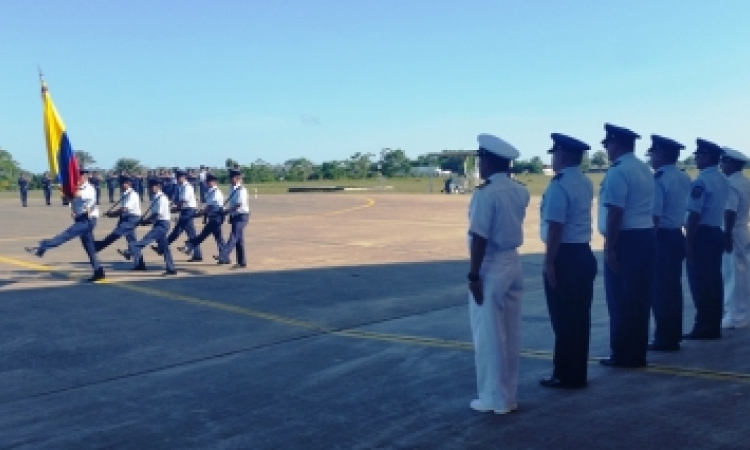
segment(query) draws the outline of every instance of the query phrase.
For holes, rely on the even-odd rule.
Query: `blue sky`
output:
[[[599,148],[605,120],[631,128],[645,136],[655,133],[672,137],[692,147],[698,136],[750,153],[747,117],[750,101],[750,3],[745,0],[688,1],[662,0],[593,1],[573,0],[456,1],[424,0],[246,0],[180,1],[137,0],[79,1],[0,1],[0,147],[9,150],[25,169],[43,171],[46,165],[36,67],[42,67],[74,147],[91,152],[102,167],[110,167],[119,156],[136,157],[147,165],[221,165],[228,156],[247,164],[259,158],[275,163],[303,155],[317,162],[346,158],[356,152],[379,152],[383,147],[402,148],[412,157],[435,150],[476,148],[476,133],[495,133],[517,146],[525,159],[537,155],[546,157],[551,132],[569,133]],[[641,155],[649,143],[644,139],[638,148]]]

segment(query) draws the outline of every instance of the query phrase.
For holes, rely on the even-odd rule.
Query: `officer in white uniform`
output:
[[[468,236],[471,264],[468,276],[470,317],[474,346],[478,397],[469,404],[475,411],[505,414],[517,408],[518,365],[520,349],[521,299],[523,291],[523,278],[521,262],[517,250],[523,241],[523,222],[530,197],[528,190],[507,175],[511,161],[519,156],[519,152],[512,146],[500,138],[483,133],[478,136],[479,149],[478,153],[480,174],[487,182],[475,190],[469,208],[469,225]]]
[[[722,231],[730,188],[728,180],[717,168],[723,150],[717,144],[698,138],[695,154],[696,163],[700,173],[692,185],[688,205],[688,216],[686,226],[686,253],[688,280],[696,311],[695,323],[691,332],[684,335],[683,339],[701,340],[721,338],[721,327],[724,295],[722,273],[722,258],[724,247],[724,236]]]
[[[179,183],[174,198],[177,205],[176,211],[179,213],[178,219],[167,240],[169,246],[184,232],[188,235],[188,239],[194,239],[197,234],[195,229],[194,220],[197,206],[197,202],[194,190],[192,186],[187,180],[187,174],[183,171],[175,171]],[[191,258],[186,261],[191,262],[198,262],[202,261],[202,255],[200,246],[194,246]],[[152,247],[158,254],[164,250],[157,245]]]
[[[163,255],[166,265],[166,269],[162,276],[169,276],[177,274],[167,241],[167,233],[169,232],[171,215],[170,205],[170,201],[167,195],[163,193],[161,186],[163,181],[157,178],[149,181],[149,187],[154,195],[154,199],[150,203],[149,207],[145,214],[141,224],[153,224],[152,229],[139,241],[129,242],[127,250],[117,250],[125,259],[137,261],[142,257],[142,250],[152,242],[156,242],[158,246],[164,249]]]
[[[605,124],[606,137],[602,142],[612,163],[602,183],[599,198],[598,222],[600,233],[604,236],[605,280],[606,296],[610,319],[610,357],[599,360],[602,365],[610,367],[645,367],[649,335],[650,308],[656,245],[652,214],[654,190],[654,179],[650,168],[634,155],[635,141],[641,137],[632,131],[624,128]]]
[[[233,249],[236,251],[236,258],[237,262],[232,268],[237,269],[246,267],[246,260],[244,244],[244,230],[249,221],[250,213],[248,192],[242,184],[242,172],[235,170],[230,170],[230,177],[232,184],[232,191],[229,195],[227,207],[231,229],[229,238],[225,244],[220,247],[219,255],[216,258],[219,264],[230,264],[229,256]]]
[[[590,149],[589,145],[574,138],[562,134],[552,133],[553,146],[551,150],[553,168],[556,173],[544,193],[541,206],[540,232],[542,241],[546,244],[544,267],[544,285],[548,308],[555,337],[552,377],[541,379],[540,384],[545,387],[556,388],[581,388],[587,385],[591,314],[594,281],[597,273],[597,263],[590,246],[592,231],[591,211],[593,199],[593,186],[591,181],[580,169],[583,154]]]
[[[105,215],[111,218],[118,217],[118,222],[114,230],[102,240],[95,241],[95,248],[98,253],[119,239],[124,236],[128,243],[137,241],[136,230],[141,218],[141,200],[137,191],[133,189],[132,182],[132,178],[123,175],[120,179],[122,197]],[[134,270],[145,271],[146,267],[142,257],[136,264]]]
[[[685,239],[682,229],[684,223],[691,182],[690,177],[676,166],[683,145],[671,139],[652,134],[652,145],[648,152],[651,165],[654,170],[655,186],[653,208],[653,219],[656,230],[656,240],[657,244],[654,286],[652,298],[652,307],[655,323],[654,339],[649,345],[649,351],[676,351],[680,349],[680,343],[682,339],[683,305],[682,272],[685,255]]]
[[[79,236],[95,274],[86,281],[93,282],[105,279],[105,273],[96,255],[93,232],[96,225],[99,213],[96,203],[97,196],[94,187],[88,183],[88,170],[81,170],[78,190],[70,203],[71,209],[71,216],[75,221],[70,227],[52,239],[41,241],[38,247],[27,247],[26,251],[41,258],[48,249],[57,247]]]
[[[222,233],[222,225],[224,221],[226,213],[224,209],[224,197],[222,192],[217,185],[217,178],[212,174],[208,174],[205,179],[209,188],[205,196],[205,206],[196,214],[205,217],[205,225],[199,234],[193,239],[189,239],[184,246],[178,248],[178,250],[188,255],[192,254],[194,247],[201,244],[209,235],[213,235],[220,251],[224,244]]]
[[[722,322],[722,329],[744,328],[748,327],[748,320],[747,313],[750,294],[750,271],[748,267],[750,263],[750,231],[748,227],[750,212],[750,180],[744,176],[742,169],[750,160],[743,154],[736,150],[725,147],[721,166],[722,171],[728,178],[730,189],[725,215],[725,252],[723,256],[722,271],[724,286],[724,316]]]

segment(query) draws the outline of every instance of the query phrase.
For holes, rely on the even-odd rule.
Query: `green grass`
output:
[[[377,179],[368,179],[364,180],[331,180],[296,182],[279,182],[250,184],[246,185],[253,195],[256,188],[259,195],[280,194],[286,194],[289,187],[341,186],[375,188],[379,184]],[[430,179],[425,177],[416,177],[412,178],[399,178],[383,179],[382,186],[392,186],[392,189],[384,190],[383,192],[414,194],[430,194]],[[526,185],[532,195],[537,196],[542,195],[550,181],[551,176],[532,174],[517,174],[515,179]],[[432,194],[439,194],[444,185],[444,178],[432,178]],[[594,184],[594,192],[598,194],[598,187],[604,175],[603,173],[591,173],[587,174]],[[0,192],[0,198],[18,198],[18,193],[14,191]],[[42,197],[41,190],[29,192],[31,198]],[[689,171],[691,178],[695,178],[697,171]],[[228,186],[221,186],[222,190],[226,191]],[[56,198],[54,192],[52,198]]]

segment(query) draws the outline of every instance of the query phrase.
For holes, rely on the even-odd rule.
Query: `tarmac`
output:
[[[533,199],[527,213],[522,254],[525,276],[518,411],[507,415],[479,414],[467,407],[475,395],[474,364],[469,325],[465,276],[468,269],[466,238],[468,195],[332,194],[271,195],[251,200],[252,217],[246,233],[249,268],[237,271],[213,264],[214,241],[204,243],[204,263],[186,263],[185,256],[173,250],[180,275],[163,279],[163,261],[151,251],[146,252],[148,273],[134,273],[116,252],[125,242],[118,242],[100,254],[109,278],[102,284],[81,283],[91,272],[80,244],[73,241],[36,259],[22,249],[62,231],[70,222],[67,210],[57,203],[47,208],[34,192],[28,208],[21,208],[17,200],[0,199],[0,344],[0,448],[47,449],[115,448],[120,449],[515,449],[745,449],[750,408],[750,330],[728,330],[720,341],[685,342],[681,352],[652,355],[647,369],[610,369],[597,365],[595,358],[609,354],[609,326],[601,276],[597,278],[592,316],[591,360],[588,389],[571,391],[541,389],[537,380],[550,374],[553,338],[541,281],[542,245],[538,237],[539,198]],[[116,225],[114,219],[100,219],[95,235],[100,239]],[[695,314],[686,288],[684,326],[688,330]]]

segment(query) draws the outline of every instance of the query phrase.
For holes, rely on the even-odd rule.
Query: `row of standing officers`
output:
[[[694,154],[700,172],[694,181],[675,165],[684,146],[672,139],[652,134],[649,152],[651,168],[633,154],[639,135],[628,129],[605,123],[605,137],[602,142],[612,163],[599,187],[597,227],[604,239],[603,271],[610,324],[610,355],[599,362],[606,367],[638,368],[646,366],[648,351],[679,351],[682,340],[710,340],[722,337],[722,329],[747,327],[750,187],[750,182],[741,171],[750,160],[740,152],[698,138]],[[528,189],[507,177],[511,161],[520,155],[514,147],[494,135],[479,135],[479,170],[486,183],[475,191],[469,209],[469,245],[471,264],[468,276],[471,324],[475,347],[478,398],[469,405],[477,411],[503,414],[515,410],[518,372],[520,313],[523,278],[517,249],[523,241],[522,225],[529,200]],[[546,248],[543,269],[544,287],[555,340],[552,375],[539,381],[542,386],[553,388],[581,388],[587,385],[591,314],[594,281],[599,270],[591,247],[594,186],[579,168],[583,155],[591,146],[575,138],[555,132],[551,152],[554,175],[541,200],[540,234]],[[687,262],[687,275],[696,313],[693,329],[683,334],[682,262]],[[649,323],[652,310],[655,323],[653,338],[649,343]]]

